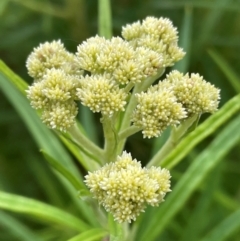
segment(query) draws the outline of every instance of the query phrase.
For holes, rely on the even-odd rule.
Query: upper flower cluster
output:
[[[171,21],[166,18],[162,18],[148,17],[142,21],[142,25],[139,21],[135,23],[127,25],[128,26],[124,27],[123,26],[122,35],[136,50],[139,47],[144,47],[152,50],[162,55],[163,61],[163,67],[171,66],[176,62],[183,58],[185,54],[182,49],[178,47],[178,34],[177,29],[173,26]]]
[[[143,136],[149,138],[160,135],[167,126],[179,124],[184,119],[194,114],[201,114],[206,112],[211,113],[215,112],[217,110],[220,97],[219,92],[221,91],[204,80],[199,74],[184,75],[177,71],[173,71],[162,81],[161,81],[156,85],[151,87],[145,92],[136,94],[137,101],[137,105],[132,117],[133,124],[143,129]]]
[[[112,213],[116,221],[121,222],[131,222],[131,220],[135,220],[138,215],[143,212],[147,204],[153,206],[158,206],[164,199],[167,192],[170,192],[170,174],[168,170],[159,167],[143,168],[141,167],[141,163],[136,160],[132,160],[131,154],[123,152],[122,156],[118,156],[117,161],[113,163],[107,164],[100,169],[87,175],[85,182],[94,196],[104,206],[106,210]]]
[[[80,101],[83,105],[87,106],[94,112],[99,112],[103,115],[111,118],[114,114],[124,110],[131,94],[131,90],[135,85],[142,86],[150,79],[158,78],[158,73],[163,72],[167,66],[171,66],[185,55],[183,50],[178,47],[178,32],[169,19],[148,17],[146,19],[123,27],[122,32],[123,38],[114,37],[109,40],[99,36],[91,37],[78,46],[76,54],[69,53],[64,47],[60,40],[41,44],[28,56],[27,65],[29,75],[34,78],[34,83],[26,92],[33,108],[41,110],[42,120],[51,128],[65,131],[73,125],[78,111],[76,101]],[[213,112],[217,109],[219,97],[219,90],[204,80],[197,74],[185,75],[173,70],[166,79],[147,89],[141,88],[146,92],[136,93],[136,107],[132,114],[132,124],[141,128],[145,137],[159,136],[168,125],[176,125],[193,114],[199,114],[205,112]]]

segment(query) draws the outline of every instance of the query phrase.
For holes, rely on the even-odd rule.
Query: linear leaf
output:
[[[228,238],[235,232],[240,230],[240,209],[233,213],[228,217],[224,220],[216,227],[204,238],[199,241],[220,241],[229,240],[226,238]]]
[[[100,36],[103,36],[108,39],[112,37],[112,26],[111,9],[111,1],[109,0],[98,0],[98,31]]]
[[[237,93],[240,93],[240,76],[238,76],[227,62],[222,56],[220,56],[222,55],[215,50],[212,49],[208,50],[208,52],[211,57],[221,70],[227,78],[231,84],[234,90],[236,90]]]
[[[2,211],[0,211],[0,226],[5,227],[5,229],[9,230],[10,233],[11,231],[11,236],[13,236],[19,240],[26,241],[43,241],[43,239],[39,237],[32,231],[26,226],[15,218],[8,214]]]
[[[76,167],[70,156],[55,135],[44,125],[42,123],[37,113],[33,110],[25,96],[26,83],[18,76],[14,73],[2,62],[0,62],[0,85],[4,93],[21,117],[35,140],[39,147],[42,148],[51,156],[56,160],[57,160],[66,168],[70,171],[78,178],[82,180],[83,179]],[[90,216],[91,210],[83,201],[76,198],[76,192],[68,182],[60,176],[58,175],[61,181],[66,188],[70,195],[75,206],[79,209],[81,213],[90,223],[94,223],[94,220]]]
[[[171,153],[161,162],[161,166],[171,169],[181,161],[194,147],[208,136],[215,132],[219,127],[225,123],[235,114],[239,112],[240,108],[240,94],[239,94],[227,102],[219,111],[212,115],[185,138],[181,141]]]
[[[97,228],[95,229],[88,230],[68,240],[69,241],[98,241],[100,240],[108,234],[108,232],[102,229]]]
[[[158,235],[159,235],[174,216],[183,206],[186,202],[189,197],[200,184],[211,170],[216,166],[219,162],[231,149],[240,139],[240,129],[239,131],[240,116],[238,116],[225,127],[218,135],[214,140],[194,161],[182,177],[175,187],[173,187],[173,192],[166,199],[165,203],[161,205],[147,221],[147,225],[143,221],[139,228],[138,237],[137,241],[154,241]]]
[[[86,189],[86,186],[81,182],[69,171],[62,165],[52,157],[43,150],[41,150],[45,158],[53,168],[63,175],[74,187],[75,189],[79,191],[79,190]]]
[[[71,228],[75,230],[82,231],[89,229],[88,225],[80,219],[62,210],[50,205],[43,203],[39,201],[21,196],[0,191],[0,208],[11,211],[20,213],[24,213],[25,215],[29,215],[41,220],[53,222]]]

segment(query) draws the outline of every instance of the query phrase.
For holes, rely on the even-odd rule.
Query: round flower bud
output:
[[[139,22],[123,27],[122,35],[134,48],[141,47],[145,47],[150,49],[162,55],[163,59],[162,65],[164,68],[172,65],[176,62],[183,58],[185,54],[181,48],[179,48],[177,44],[178,40],[178,34],[177,29],[173,26],[171,21],[166,18],[159,18],[159,19],[152,17],[148,17],[140,24]]]
[[[37,81],[41,80],[43,76],[44,76],[48,69],[54,68],[58,69],[63,68],[67,73],[72,74],[78,73],[78,72],[75,61],[75,57],[72,53],[67,52],[60,40],[57,41],[49,42],[45,43],[36,48],[35,47],[33,51],[29,56],[26,63],[29,75],[35,79],[35,81]]]
[[[78,80],[75,76],[69,75],[66,74],[63,70],[59,69],[52,69],[48,71],[47,71],[46,75],[43,76],[42,84],[43,88],[42,87],[42,92],[45,96],[51,100],[56,101],[67,101],[67,100],[76,98],[76,89],[78,85]]]
[[[126,102],[127,95],[122,88],[121,90],[118,85],[111,79],[109,75],[95,75],[93,76],[85,76],[80,79],[80,88],[77,88],[77,96],[81,101],[83,105],[87,106],[94,112],[101,112],[103,115],[112,116],[114,112],[123,111]]]
[[[156,89],[156,87],[149,88],[146,93],[142,92],[143,93],[136,94],[137,101],[137,105],[134,111],[132,119],[133,125],[137,126],[143,129],[142,133],[144,137],[148,137],[148,138],[160,136],[163,131],[170,125],[175,125],[179,124],[182,119],[186,117],[186,113],[181,103],[178,103],[176,98],[171,88],[166,88],[169,86],[164,83],[162,88]]]
[[[143,168],[141,167],[141,163],[136,160],[132,160],[131,154],[123,152],[122,156],[118,156],[117,161],[107,164],[100,169],[94,172],[89,172],[86,178],[85,182],[94,196],[105,209],[113,214],[115,220],[121,223],[122,222],[136,220],[137,216],[145,209],[147,204],[154,206],[158,206],[164,199],[167,192],[170,192],[170,174],[168,170],[159,167]]]
[[[191,74],[190,77],[187,73],[185,76],[177,71],[173,71],[167,76],[166,81],[168,81],[173,85],[173,89],[174,93],[177,98],[178,102],[182,103],[189,115],[194,114],[199,114],[207,112],[210,113],[216,112],[218,107],[220,96],[220,90],[214,86],[204,80],[203,77],[198,74]]]
[[[67,101],[65,102],[52,102],[45,108],[43,110],[41,118],[43,122],[44,123],[49,127],[52,129],[56,129],[64,132],[72,126],[75,122],[75,118],[78,112],[77,105],[74,101]]]

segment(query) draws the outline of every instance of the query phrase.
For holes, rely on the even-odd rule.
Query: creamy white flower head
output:
[[[210,113],[217,111],[220,97],[220,90],[214,86],[204,80],[203,77],[198,74],[184,75],[177,71],[173,71],[167,76],[166,81],[172,84],[174,93],[178,100],[186,109],[188,115],[195,114],[199,114],[207,112]]]
[[[77,97],[76,96],[76,89],[79,85],[79,81],[77,77],[72,75],[67,74],[61,69],[56,69],[52,68],[54,69],[49,69],[39,82],[35,82],[31,87],[30,85],[27,91],[27,96],[31,102],[31,106],[36,109],[42,109],[41,118],[50,128],[65,131],[72,125],[74,124],[74,120],[77,114],[77,107],[74,101]]]
[[[67,101],[67,100],[76,98],[76,87],[77,89],[79,83],[79,79],[75,76],[70,75],[66,74],[63,70],[59,69],[52,69],[48,71],[47,72],[43,77],[42,83],[43,87],[42,92],[45,96],[51,100],[58,101]]]
[[[105,74],[106,75],[101,75],[85,76],[80,79],[80,88],[77,88],[77,95],[83,105],[87,106],[94,112],[100,112],[104,115],[108,116],[112,116],[116,112],[123,111],[126,104],[127,92],[126,94],[122,88],[121,90],[116,83],[109,75]]]
[[[136,220],[137,216],[145,209],[147,204],[154,206],[158,206],[164,199],[167,192],[170,192],[170,174],[168,170],[159,168],[161,167],[142,168],[140,163],[135,159],[133,160],[130,154],[123,152],[122,156],[118,156],[117,161],[107,164],[100,169],[94,172],[89,172],[86,178],[85,182],[94,196],[104,207],[107,211],[112,213],[116,221],[121,222]]]
[[[49,69],[54,68],[59,69],[63,69],[69,74],[75,74],[80,73],[76,64],[75,56],[67,51],[59,39],[58,41],[46,42],[42,44],[40,44],[36,49],[35,47],[33,51],[29,56],[26,63],[29,75],[34,78],[35,81],[40,81],[47,71]]]
[[[41,117],[42,120],[49,128],[59,130],[64,132],[72,126],[75,122],[75,118],[78,112],[77,104],[73,101],[68,101],[64,102],[52,102],[45,108],[43,110]]]
[[[92,73],[101,73],[101,68],[98,63],[97,59],[102,49],[106,43],[106,39],[104,37],[96,36],[88,39],[78,46],[76,55],[77,57],[77,61],[80,67],[81,68],[88,71]]]
[[[26,90],[27,96],[27,97],[30,101],[31,106],[35,109],[41,109],[45,107],[48,103],[49,102],[48,98],[44,95],[42,91],[44,87],[43,86],[42,82],[35,82],[34,84],[28,87],[28,90]]]
[[[173,91],[172,90],[171,86],[163,82],[162,84],[162,88],[157,88],[155,87],[149,88],[147,92],[143,92],[136,95],[137,101],[137,105],[135,110],[134,110],[132,119],[133,125],[140,127],[143,131],[142,132],[144,136],[149,138],[156,137],[160,136],[163,131],[169,126],[175,125],[179,124],[182,119],[186,118],[186,113],[181,103],[178,103]]]
[[[177,44],[178,40],[178,34],[177,29],[173,26],[171,21],[166,18],[162,18],[148,17],[140,24],[139,22],[123,27],[122,31],[122,35],[134,48],[141,47],[145,47],[149,48],[154,51],[155,51],[163,56],[163,67],[172,66],[176,62],[183,58],[185,54],[181,48],[179,48]]]

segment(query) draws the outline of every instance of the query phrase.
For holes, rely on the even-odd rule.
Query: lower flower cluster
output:
[[[153,206],[158,206],[164,199],[167,192],[170,192],[170,174],[168,170],[159,167],[143,168],[141,167],[141,163],[131,157],[131,154],[123,152],[122,156],[118,156],[117,161],[113,163],[107,164],[100,169],[94,172],[89,172],[85,181],[93,195],[105,209],[113,214],[115,220],[121,223],[126,221],[130,223],[132,220],[136,220],[136,217],[145,209],[147,204]]]

